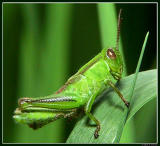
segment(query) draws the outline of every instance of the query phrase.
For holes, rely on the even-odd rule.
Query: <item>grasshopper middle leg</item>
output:
[[[95,122],[97,126],[95,131],[94,136],[96,138],[98,138],[99,134],[98,133],[100,130],[100,123],[93,114],[91,114],[90,110],[91,112],[91,108],[94,102],[96,95],[97,97],[98,91],[97,94],[96,94],[90,98],[90,99],[87,104],[85,108],[85,112],[89,118]]]

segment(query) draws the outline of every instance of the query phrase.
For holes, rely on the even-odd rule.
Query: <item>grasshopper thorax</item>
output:
[[[121,77],[123,70],[123,65],[122,58],[120,54],[119,50],[116,49],[116,47],[110,47],[106,49],[106,48],[103,49],[101,53],[106,63],[109,68],[110,72],[115,79],[117,80],[121,79]]]

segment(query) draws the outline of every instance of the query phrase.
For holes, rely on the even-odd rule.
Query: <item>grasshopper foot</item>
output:
[[[95,131],[94,135],[95,139],[97,139],[99,135],[98,133],[100,130],[100,125],[98,125]]]
[[[130,104],[131,103],[127,102],[124,104],[128,107],[126,108],[129,108]]]

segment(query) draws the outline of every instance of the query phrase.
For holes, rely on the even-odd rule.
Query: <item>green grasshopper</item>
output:
[[[126,101],[120,91],[116,88],[115,83],[122,78],[121,77],[123,69],[123,65],[122,58],[118,49],[120,29],[121,15],[121,9],[118,16],[117,35],[117,40],[116,47],[105,48],[97,55],[81,68],[78,71],[78,72],[68,79],[66,83],[57,91],[53,94],[45,97],[33,98],[24,97],[19,99],[18,103],[19,107],[15,110],[13,118],[18,122],[29,125],[31,128],[36,129],[41,127],[60,118],[64,118],[73,116],[79,111],[77,110],[82,108],[87,116],[96,123],[96,129],[94,135],[95,138],[98,138],[100,129],[100,122],[96,118],[91,112],[92,106],[96,97],[102,93],[106,88],[112,87],[122,100],[128,108],[130,103]]]

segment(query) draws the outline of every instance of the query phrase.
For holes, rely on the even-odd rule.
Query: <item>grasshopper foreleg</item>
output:
[[[107,84],[111,86],[119,96],[121,99],[125,104],[129,109],[129,107],[130,103],[127,101],[125,99],[118,89],[116,87],[111,81],[107,81]]]

